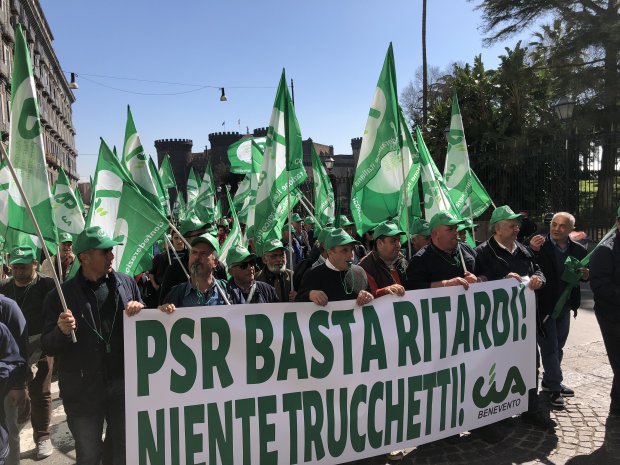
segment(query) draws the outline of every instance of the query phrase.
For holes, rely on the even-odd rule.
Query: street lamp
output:
[[[325,165],[329,175],[331,172],[334,166],[335,161],[333,157],[330,156],[330,157],[325,160]]]
[[[552,106],[552,108],[555,112],[557,117],[561,120],[564,121],[568,120],[572,118],[573,112],[576,103],[566,96],[561,96]]]
[[[450,126],[447,126],[444,130],[443,132],[445,137],[446,141],[449,142],[450,134]]]

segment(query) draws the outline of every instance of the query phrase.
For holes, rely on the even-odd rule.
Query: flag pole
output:
[[[288,213],[288,221],[289,243],[289,262],[292,273],[294,268],[292,257],[293,247],[292,225],[291,222],[292,216],[290,196],[290,173],[287,167],[287,191]],[[292,275],[291,276],[291,291],[295,291],[293,282]]]
[[[171,242],[168,238],[167,236],[164,236],[169,248],[172,248],[173,252],[187,279],[188,280],[190,280],[190,276],[188,272],[184,266],[178,254],[174,248]]]
[[[22,186],[17,177],[12,164],[7,154],[3,144],[0,143],[0,153],[7,163],[7,166],[23,200],[31,220],[35,228],[38,237],[41,242],[43,251],[47,259],[51,264],[53,262],[47,249],[43,236]],[[53,273],[52,277],[54,280],[55,284],[61,303],[64,312],[66,313],[68,309],[58,276],[53,266],[52,265]],[[73,344],[78,342],[73,328],[70,333]]]
[[[62,275],[62,265],[58,249],[57,250],[56,256],[56,260],[58,267],[58,271],[59,275],[58,276],[60,282],[63,282]]]
[[[408,173],[405,172],[404,160],[402,156],[402,151],[399,144],[399,151],[401,155],[401,164],[403,175],[403,192],[405,212],[406,226],[406,231],[408,255],[408,259],[411,260],[412,254],[411,246],[410,227],[409,211],[407,191],[407,179]]]
[[[321,226],[311,210],[308,205],[309,201],[301,191],[298,192],[301,194],[301,198],[300,196],[299,199],[302,205],[306,210],[308,214],[315,222],[317,225]]]

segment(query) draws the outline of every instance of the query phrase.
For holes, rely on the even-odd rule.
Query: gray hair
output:
[[[571,213],[565,212],[558,212],[553,215],[552,220],[553,221],[558,217],[565,217],[569,222],[571,227],[574,228],[575,224],[575,218]]]

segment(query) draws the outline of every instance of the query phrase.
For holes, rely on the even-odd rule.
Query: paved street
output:
[[[497,444],[487,444],[474,433],[462,435],[458,440],[445,440],[422,446],[409,453],[401,463],[406,464],[490,464],[494,465],[529,464],[559,465],[564,464],[577,465],[590,464],[595,465],[620,464],[620,418],[608,421],[609,393],[612,375],[596,320],[592,308],[591,294],[586,286],[584,290],[583,306],[576,321],[572,320],[571,334],[566,348],[563,366],[566,384],[575,389],[576,397],[567,400],[567,408],[563,411],[551,411],[550,415],[558,424],[555,434],[546,433],[521,423],[519,419],[510,419],[506,438]],[[53,440],[56,450],[53,456],[39,463],[50,465],[75,463],[75,456],[72,439],[68,431],[62,406],[56,390],[54,394]],[[34,464],[34,445],[31,439],[31,429],[22,431],[22,464]],[[359,465],[376,465],[390,462],[383,457],[353,462]],[[542,405],[548,405],[545,394],[541,394]]]

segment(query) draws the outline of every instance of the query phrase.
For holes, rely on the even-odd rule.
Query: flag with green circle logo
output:
[[[127,118],[124,143],[122,157],[124,165],[132,179],[144,197],[153,203],[153,205],[163,212],[163,206],[161,205],[157,190],[150,170],[148,164],[148,157],[145,153],[138,133],[133,118],[129,105],[127,107]]]
[[[263,246],[269,240],[275,238],[281,239],[281,231],[278,227],[278,208],[282,201],[286,201],[288,206],[289,194],[308,177],[303,164],[302,138],[294,107],[292,103],[286,82],[285,70],[283,70],[276,95],[269,126],[264,156],[262,161],[256,198],[255,221],[254,228],[256,250],[261,254]]]
[[[199,193],[200,185],[201,185],[198,177],[193,167],[190,167],[189,175],[188,175],[186,191],[187,195],[187,202],[186,200],[187,209],[193,209],[197,198]]]
[[[205,223],[213,223],[218,219],[216,209],[217,209],[214,179],[210,163],[206,166],[198,194],[193,205],[193,209],[196,216]]]
[[[254,210],[256,198],[256,193],[258,186],[259,175],[256,173],[248,173],[239,184],[233,199],[233,203],[239,220],[242,223],[246,224],[246,227],[253,225],[254,219]]]
[[[398,98],[395,68],[392,44],[390,43],[374,95],[363,136],[352,188],[351,209],[357,231],[360,235],[384,221],[398,216],[401,193],[401,188],[405,183],[411,164],[411,157],[403,156],[403,137],[398,112]]]
[[[59,232],[69,233],[74,237],[84,230],[85,223],[82,211],[69,180],[64,170],[60,167],[57,179],[52,188],[52,205],[55,223]]]
[[[227,151],[228,157],[231,165],[230,170],[231,173],[240,174],[257,173],[260,169],[263,155],[266,144],[266,137],[246,137],[230,145]]]
[[[57,238],[57,233],[52,208],[50,187],[37,99],[37,94],[33,76],[29,49],[23,34],[22,27],[18,24],[15,30],[15,41],[11,85],[9,156],[17,178],[31,207],[42,234],[50,250],[55,253]],[[36,230],[17,186],[12,179],[8,182],[7,211],[7,223],[3,235],[6,242],[4,246],[8,249],[23,244],[21,238],[36,235]]]

